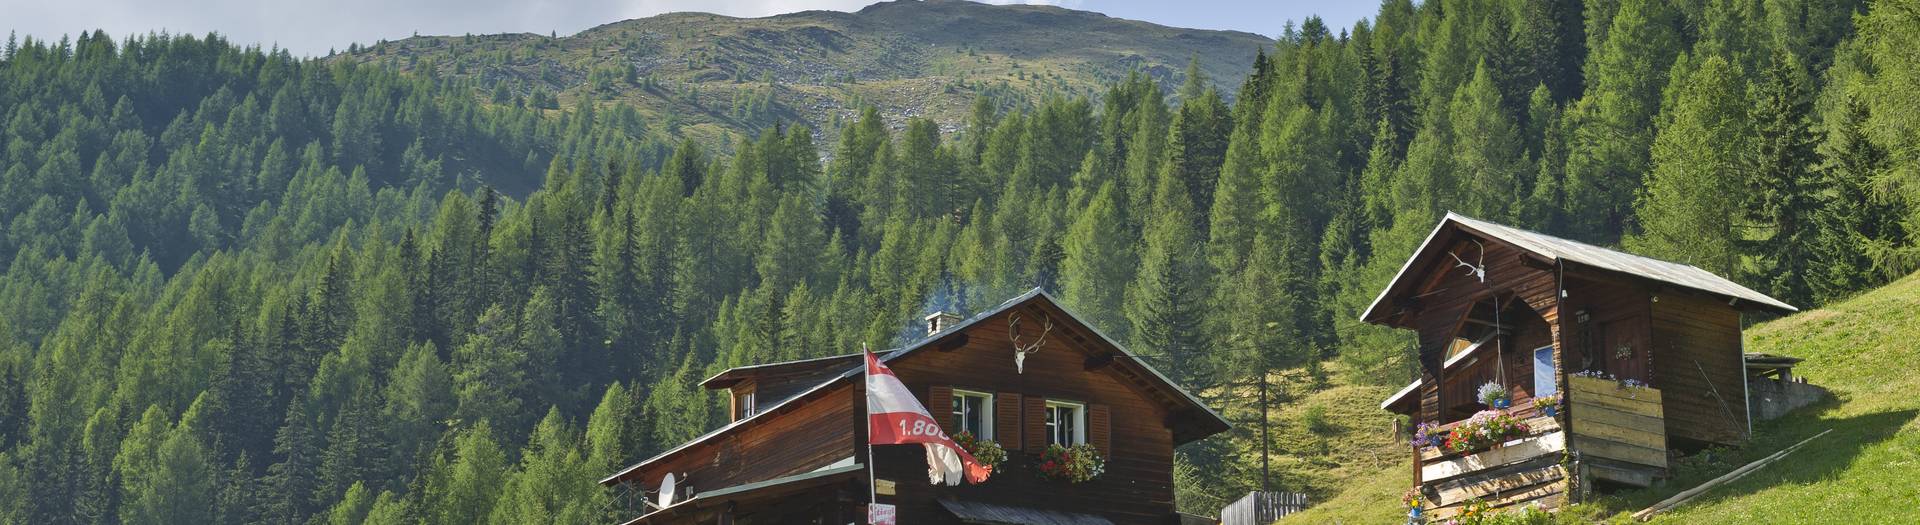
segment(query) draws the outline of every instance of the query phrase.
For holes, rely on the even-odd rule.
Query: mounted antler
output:
[[[1042,331],[1038,338],[1030,343],[1023,343],[1021,339],[1020,316],[1017,312],[1009,315],[1009,334],[1012,341],[1015,354],[1016,372],[1024,373],[1024,359],[1030,354],[1040,351],[1053,327],[1052,318],[1042,315],[1043,324]]]
[[[1457,263],[1456,267],[1464,267],[1468,268],[1468,274],[1474,276],[1482,283],[1486,282],[1486,268],[1484,262],[1485,251],[1484,245],[1475,239],[1475,244],[1479,246],[1481,264],[1478,265],[1467,263],[1456,254],[1451,251],[1446,252],[1455,259]]]

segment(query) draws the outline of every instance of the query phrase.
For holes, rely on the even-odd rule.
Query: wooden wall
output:
[[[1655,384],[1664,393],[1667,433],[1672,437],[1704,443],[1732,444],[1745,439],[1748,426],[1739,311],[1723,302],[1689,292],[1664,290],[1657,293],[1658,300],[1651,303],[1654,346],[1652,369]]]
[[[649,490],[657,490],[659,479],[670,471],[681,480],[680,486],[692,486],[696,491],[717,489],[812,471],[855,455],[855,423],[860,416],[854,411],[852,383],[838,384],[812,397],[781,408],[780,413],[763,415],[739,429],[709,439],[628,476],[637,480]]]
[[[1634,379],[1660,386],[1650,369],[1654,347],[1650,327],[1653,315],[1650,296],[1643,284],[1580,272],[1568,275],[1564,310],[1568,316],[1565,327],[1564,341],[1570,356],[1568,373],[1589,370],[1604,371],[1619,379]],[[1581,312],[1585,312],[1586,322],[1580,322]]]
[[[936,386],[995,393],[996,439],[1009,449],[1009,458],[984,485],[932,486],[927,481],[925,454],[920,446],[881,446],[876,449],[879,478],[896,481],[897,496],[880,496],[881,502],[899,504],[900,523],[951,523],[955,518],[938,505],[936,498],[951,497],[986,503],[1097,514],[1119,524],[1167,523],[1174,511],[1172,468],[1173,438],[1168,422],[1170,410],[1140,386],[1113,369],[1121,365],[1089,363],[1089,358],[1105,352],[1091,333],[1073,331],[1059,318],[1042,351],[1027,357],[1024,373],[1016,373],[1005,317],[995,317],[969,327],[967,344],[949,351],[926,347],[888,364],[915,395],[928,400]],[[1042,406],[1047,398],[1088,404],[1088,441],[1108,447],[1106,475],[1080,485],[1040,480],[1032,459],[1046,439],[1034,431],[1044,427],[1041,413],[1030,409]],[[1039,310],[1022,307],[1024,318],[1035,319]],[[1036,324],[1027,324],[1028,338],[1037,332]],[[938,415],[945,407],[928,407]]]
[[[1486,301],[1497,293],[1505,306],[1509,300],[1516,301],[1508,308],[1531,308],[1545,326],[1557,319],[1556,298],[1558,289],[1554,273],[1544,265],[1526,259],[1519,250],[1490,238],[1475,244],[1471,233],[1455,230],[1445,239],[1434,239],[1463,259],[1484,264],[1487,270],[1487,282],[1483,283],[1469,275],[1444,253],[1418,261],[1408,268],[1408,275],[1423,280],[1410,294],[1417,297],[1417,308],[1407,314],[1403,324],[1418,331],[1423,384],[1420,390],[1419,421],[1447,421],[1458,419],[1444,410],[1473,400],[1471,391],[1445,391],[1443,366],[1447,347],[1455,338],[1467,314],[1476,303]],[[1510,352],[1510,359],[1525,359],[1524,351]],[[1528,344],[1537,341],[1538,335],[1528,335]],[[1510,383],[1519,378],[1509,373]],[[1544,338],[1551,341],[1550,328]],[[1484,256],[1480,255],[1482,245],[1485,249]]]

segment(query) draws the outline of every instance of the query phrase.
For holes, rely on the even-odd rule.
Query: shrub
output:
[[[1316,434],[1325,434],[1330,433],[1333,429],[1331,424],[1328,418],[1324,407],[1318,405],[1314,405],[1306,408],[1301,417],[1302,425],[1309,431]]]

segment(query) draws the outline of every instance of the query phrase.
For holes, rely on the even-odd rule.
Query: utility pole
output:
[[[1259,376],[1259,397],[1261,420],[1261,449],[1262,453],[1261,460],[1261,491],[1264,493],[1269,491],[1269,481],[1270,477],[1269,464],[1270,460],[1269,445],[1270,441],[1269,436],[1268,396],[1267,371],[1264,360],[1258,370]]]

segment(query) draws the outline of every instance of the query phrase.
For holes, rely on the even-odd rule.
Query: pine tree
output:
[[[501,481],[508,469],[508,461],[494,440],[489,424],[485,420],[460,432],[454,441],[451,457],[438,459],[433,467],[433,476],[427,487],[424,500],[429,521],[440,523],[480,523],[486,521],[502,488]]]
[[[304,403],[295,402],[290,404],[286,418],[286,424],[276,433],[274,453],[282,459],[270,467],[265,481],[270,495],[264,515],[273,520],[285,523],[302,522],[316,510],[312,499],[317,485],[322,441],[305,409]]]
[[[1730,175],[1740,170],[1740,154],[1754,139],[1745,119],[1746,101],[1739,94],[1741,85],[1736,69],[1720,56],[1701,58],[1697,67],[1684,58],[1675,65],[1675,80],[1653,149],[1654,169],[1645,192],[1636,206],[1644,233],[1628,239],[1627,247],[1652,257],[1693,264],[1722,275],[1736,275],[1739,252],[1734,244],[1738,234],[1734,220],[1740,216],[1739,181]]]
[[[1120,211],[1115,183],[1108,181],[1077,215],[1063,240],[1065,259],[1062,266],[1062,300],[1096,326],[1108,327],[1112,336],[1125,339],[1127,334],[1121,313],[1125,289],[1114,284],[1133,281],[1135,255],[1132,249],[1136,241],[1126,227],[1127,221]]]
[[[1565,190],[1571,234],[1586,240],[1609,241],[1630,222],[1632,197],[1650,171],[1649,156],[1662,85],[1668,84],[1668,74],[1680,44],[1676,30],[1678,16],[1666,2],[1647,0],[1623,0],[1605,33],[1604,45],[1591,45],[1590,73],[1585,76],[1591,87],[1574,106],[1566,172]]]
[[[1198,360],[1207,349],[1202,326],[1204,304],[1208,295],[1206,260],[1192,227],[1191,210],[1184,186],[1169,176],[1161,176],[1156,187],[1153,214],[1148,220],[1139,272],[1127,290],[1124,311],[1132,326],[1131,346],[1137,349],[1159,368],[1168,371],[1176,381],[1191,385],[1200,380]]]
[[[1749,114],[1757,139],[1748,158],[1752,169],[1743,171],[1742,194],[1748,196],[1741,207],[1745,222],[1768,234],[1761,240],[1736,239],[1742,254],[1753,256],[1760,262],[1751,282],[1762,283],[1767,294],[1792,304],[1808,304],[1813,295],[1810,285],[1820,270],[1814,247],[1818,233],[1812,226],[1818,203],[1818,192],[1816,140],[1812,130],[1812,96],[1797,56],[1778,49],[1753,88],[1754,98]]]

